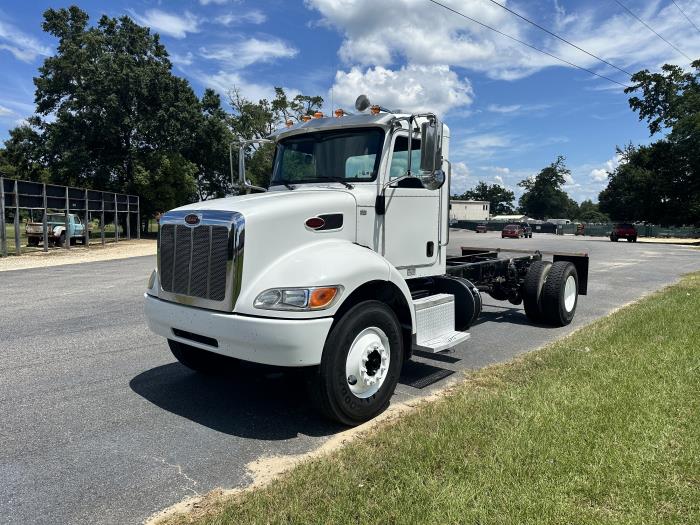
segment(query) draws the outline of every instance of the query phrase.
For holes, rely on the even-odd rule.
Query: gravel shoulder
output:
[[[52,250],[48,252],[38,252],[28,253],[19,257],[11,256],[4,258],[0,258],[0,272],[6,271],[57,266],[87,262],[92,262],[152,255],[156,254],[157,242],[153,239],[142,239],[140,240],[121,241],[117,243],[109,243],[104,246],[93,246],[86,248],[79,246],[72,247],[68,250]]]

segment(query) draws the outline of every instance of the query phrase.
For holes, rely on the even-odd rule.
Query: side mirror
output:
[[[442,169],[442,142],[443,138],[442,133],[442,123],[436,118],[431,118],[421,125],[421,146],[420,179],[424,187],[432,190],[440,188],[443,184],[445,180],[445,174]]]

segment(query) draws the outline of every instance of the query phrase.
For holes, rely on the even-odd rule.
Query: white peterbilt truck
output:
[[[245,177],[245,150],[258,139],[240,144],[238,177],[247,194],[186,205],[161,216],[157,265],[150,278],[145,296],[145,313],[150,329],[167,339],[174,357],[197,372],[217,370],[226,361],[240,360],[289,367],[306,367],[310,397],[325,416],[351,426],[373,418],[388,406],[404,364],[415,349],[439,353],[467,340],[469,329],[481,312],[481,292],[520,305],[533,322],[562,326],[574,317],[579,295],[587,292],[588,257],[584,254],[553,254],[553,262],[543,261],[540,251],[503,259],[496,250],[462,248],[462,255],[448,257],[449,225],[449,129],[433,113],[401,114],[371,105],[366,96],[359,96],[354,115],[338,109],[332,118],[317,114],[265,138],[276,147],[269,189],[252,186]]]

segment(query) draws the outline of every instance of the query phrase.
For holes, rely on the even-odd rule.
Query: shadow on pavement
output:
[[[346,428],[322,419],[314,409],[305,391],[302,372],[298,370],[281,371],[273,368],[244,364],[215,376],[209,376],[193,372],[178,362],[152,368],[134,377],[129,384],[133,391],[160,408],[199,424],[226,434],[262,440],[283,440],[296,437],[300,434],[312,436],[325,436],[333,434]]]
[[[533,323],[525,315],[522,305],[518,306],[506,306],[491,304],[484,304],[484,307],[489,309],[483,311],[473,326],[477,326],[483,323],[489,322],[504,323],[516,325],[522,325],[535,326],[539,328],[550,329],[555,327],[544,324]]]

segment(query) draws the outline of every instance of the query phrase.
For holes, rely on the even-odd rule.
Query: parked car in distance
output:
[[[488,230],[487,225],[482,223],[476,225],[475,232],[478,233],[486,233]]]
[[[611,233],[610,238],[611,242],[616,242],[620,239],[625,239],[629,242],[636,242],[638,234],[636,227],[632,224],[626,223],[618,223],[620,224],[615,224]]]
[[[585,224],[581,223],[577,223],[576,226],[575,234],[576,236],[585,235]]]
[[[49,213],[47,216],[47,229],[49,244],[54,244],[60,246],[64,246],[67,237],[71,242],[80,239],[83,244],[85,242],[84,231],[84,226],[79,216],[74,214],[68,214],[68,232],[66,235],[66,228],[65,215],[62,213]],[[28,246],[38,246],[43,238],[43,222],[27,222],[25,230],[28,240]]]
[[[502,238],[520,238],[524,236],[523,230],[521,226],[517,224],[509,224],[504,227],[502,231]]]
[[[523,229],[523,234],[525,238],[532,238],[532,228],[528,223],[524,222],[520,224],[522,231]]]

